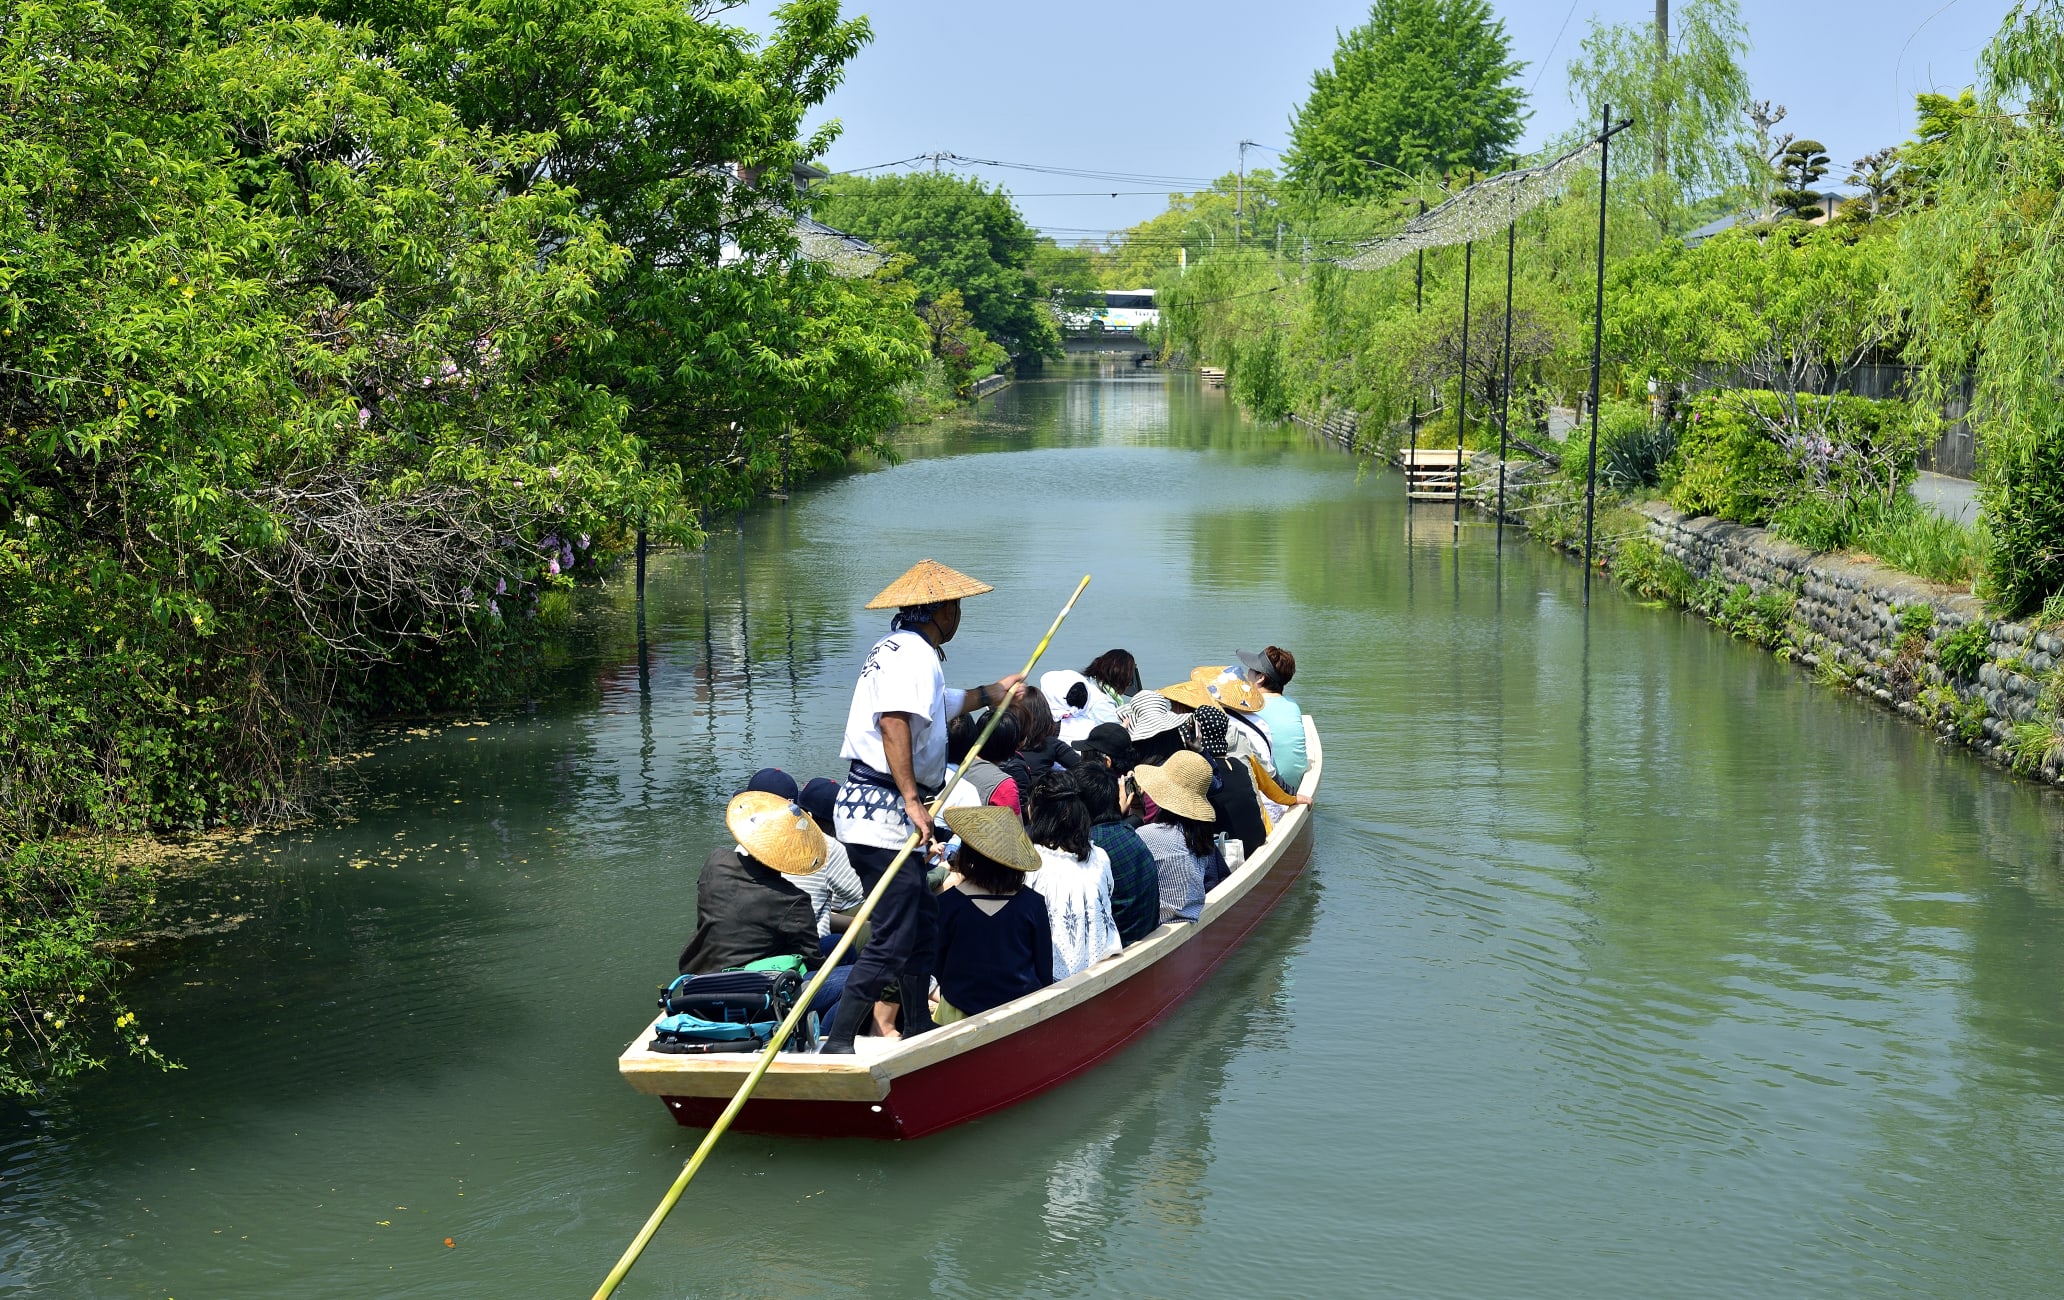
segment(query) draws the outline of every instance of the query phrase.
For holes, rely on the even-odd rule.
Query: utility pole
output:
[[[1669,156],[1668,133],[1671,106],[1666,91],[1670,58],[1669,0],[1655,0],[1655,33],[1657,45],[1657,75],[1658,97],[1655,105],[1654,142],[1654,172],[1659,177],[1667,176],[1669,171]]]
[[[1244,160],[1247,149],[1255,146],[1256,142],[1243,138],[1238,145],[1239,156],[1234,239],[1235,249],[1239,246],[1242,219],[1244,214]]]

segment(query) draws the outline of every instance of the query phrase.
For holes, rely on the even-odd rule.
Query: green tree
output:
[[[1043,286],[1031,266],[1042,239],[1028,226],[1005,191],[990,188],[977,179],[948,174],[913,173],[878,177],[838,176],[811,193],[816,216],[889,252],[907,255],[913,261],[907,273],[922,302],[933,302],[949,290],[958,292],[977,329],[1013,354],[1060,356],[1060,334]]]
[[[1831,160],[1820,141],[1810,139],[1795,139],[1788,142],[1775,162],[1779,185],[1771,196],[1778,217],[1811,222],[1825,214],[1819,203],[1820,194],[1814,187],[1825,177]]]
[[[1386,195],[1425,173],[1493,168],[1507,159],[1524,123],[1524,94],[1513,81],[1524,65],[1512,60],[1505,28],[1485,0],[1376,0],[1365,23],[1340,36],[1331,66],[1314,73],[1310,95],[1294,116],[1286,165],[1295,183],[1317,193],[1354,198]]]
[[[1634,125],[1614,145],[1616,185],[1625,183],[1663,233],[1679,233],[1750,177],[1745,173],[1743,113],[1748,106],[1748,82],[1740,64],[1748,49],[1748,36],[1735,0],[1688,0],[1675,8],[1667,55],[1659,49],[1653,24],[1594,25],[1569,68],[1572,95],[1586,115],[1576,137],[1594,132],[1608,103],[1616,116],[1632,118]]]
[[[625,512],[669,509],[672,484],[644,473],[619,400],[580,377],[602,334],[589,314],[625,257],[554,181],[511,191],[498,178],[533,163],[545,140],[477,131],[409,84],[353,30],[201,0],[137,7],[71,0],[15,6],[0,54],[0,695],[0,1092],[95,1063],[94,1039],[148,1051],[110,983],[116,966],[99,947],[114,915],[148,900],[148,872],[120,870],[90,842],[47,842],[55,831],[201,825],[291,806],[302,768],[322,750],[341,685],[402,647],[503,644],[496,584],[511,607],[562,562],[544,536],[599,530]]]
[[[2008,613],[2027,611],[2064,587],[2064,392],[2060,392],[2057,339],[2064,338],[2064,68],[2064,5],[2055,0],[2029,0],[2014,7],[1981,58],[1981,78],[1971,112],[1948,100],[1935,156],[1920,163],[1931,175],[1932,200],[1904,221],[1897,290],[1913,327],[1913,354],[1923,363],[1924,393],[1937,401],[1972,383],[1971,417],[1979,437],[1982,502],[1993,543],[1983,588]]]
[[[803,118],[838,84],[846,65],[870,37],[866,22],[842,18],[836,0],[797,0],[777,10],[775,30],[764,40],[715,19],[725,6],[649,0],[316,0],[338,20],[368,23],[395,64],[420,87],[446,100],[473,127],[545,142],[536,156],[502,175],[518,193],[544,179],[571,189],[628,255],[624,271],[605,286],[594,314],[608,328],[602,345],[584,356],[583,377],[622,398],[653,469],[680,474],[686,503],[700,511],[741,505],[770,483],[800,435],[811,444],[864,449],[881,437],[898,408],[868,401],[796,402],[798,393],[855,392],[850,378],[892,379],[919,364],[913,319],[875,313],[854,291],[836,290],[796,256],[794,166],[830,147],[836,123],[804,137]],[[832,350],[805,345],[797,332],[828,309],[845,312],[848,324],[872,321],[888,332]],[[684,539],[695,536],[692,514],[640,515],[637,522]],[[838,423],[806,427],[812,409],[826,409]]]

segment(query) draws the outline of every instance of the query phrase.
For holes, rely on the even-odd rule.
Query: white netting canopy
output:
[[[1594,140],[1542,166],[1498,174],[1466,188],[1439,205],[1413,218],[1398,233],[1368,242],[1336,263],[1349,269],[1374,270],[1389,266],[1420,250],[1468,243],[1499,232],[1518,217],[1560,195],[1571,173],[1584,167],[1600,150],[1599,142]]]
[[[826,265],[840,278],[859,278],[873,274],[887,263],[888,257],[861,239],[806,216],[797,216],[794,221],[800,255],[808,260]]]

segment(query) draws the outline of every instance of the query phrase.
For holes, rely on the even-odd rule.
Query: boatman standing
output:
[[[964,690],[944,686],[943,647],[959,630],[962,598],[990,592],[992,587],[927,558],[906,572],[867,605],[868,609],[895,609],[891,633],[872,647],[856,686],[840,753],[851,765],[833,812],[836,837],[847,846],[851,864],[871,892],[913,830],[926,842],[933,836],[927,804],[946,783],[947,723],[962,712],[1007,702],[1024,675]],[[896,875],[871,917],[871,936],[853,966],[822,1052],[851,1054],[855,1036],[871,1018],[875,1001],[890,981],[901,980],[905,1036],[933,1028],[927,994],[935,958],[936,904],[926,889],[925,859],[915,852]]]

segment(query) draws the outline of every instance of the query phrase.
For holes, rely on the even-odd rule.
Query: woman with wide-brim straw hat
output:
[[[809,968],[821,963],[816,911],[809,895],[793,881],[821,871],[828,859],[828,842],[806,809],[777,793],[748,790],[733,797],[726,809],[726,826],[733,843],[709,854],[697,883],[697,926],[678,963],[682,973],[700,975],[735,969],[772,958],[797,957]],[[828,978],[811,1009],[828,1013],[844,987],[843,967]]]
[[[1156,804],[1154,816],[1137,832],[1155,858],[1161,888],[1160,920],[1195,922],[1200,917],[1209,883],[1227,875],[1225,864],[1215,845],[1216,814],[1210,799],[1212,768],[1202,755],[1185,751],[1172,755],[1164,764],[1136,766],[1133,775],[1139,786]]]
[[[835,806],[834,826],[856,872],[871,892],[910,835],[930,841],[933,829],[926,803],[947,781],[946,734],[950,719],[973,709],[1007,703],[1023,674],[965,690],[945,686],[943,646],[958,632],[962,599],[992,591],[989,585],[929,558],[907,570],[866,605],[870,609],[894,609],[891,633],[873,645],[854,690],[841,753],[851,766]],[[925,885],[924,861],[920,858],[900,869],[872,913],[870,938],[852,967],[846,990],[821,1050],[828,1053],[852,1053],[854,1038],[871,1018],[875,1001],[892,980],[914,990],[926,987],[935,963],[936,904]],[[903,1035],[922,1033],[933,1025],[924,996],[902,997]]]
[[[1053,980],[1051,919],[1044,897],[1025,880],[1040,868],[1042,861],[1014,812],[1004,807],[985,805],[947,809],[941,817],[960,842],[947,888],[938,896],[939,924],[936,972],[940,995],[934,1018],[943,1024],[983,1012],[1047,986]]]
[[[1254,759],[1273,776],[1276,769],[1273,731],[1261,716],[1265,698],[1259,688],[1252,683],[1243,669],[1235,667],[1198,667],[1190,676],[1210,697],[1210,702],[1225,710],[1231,723],[1229,750],[1232,759],[1243,761]]]

